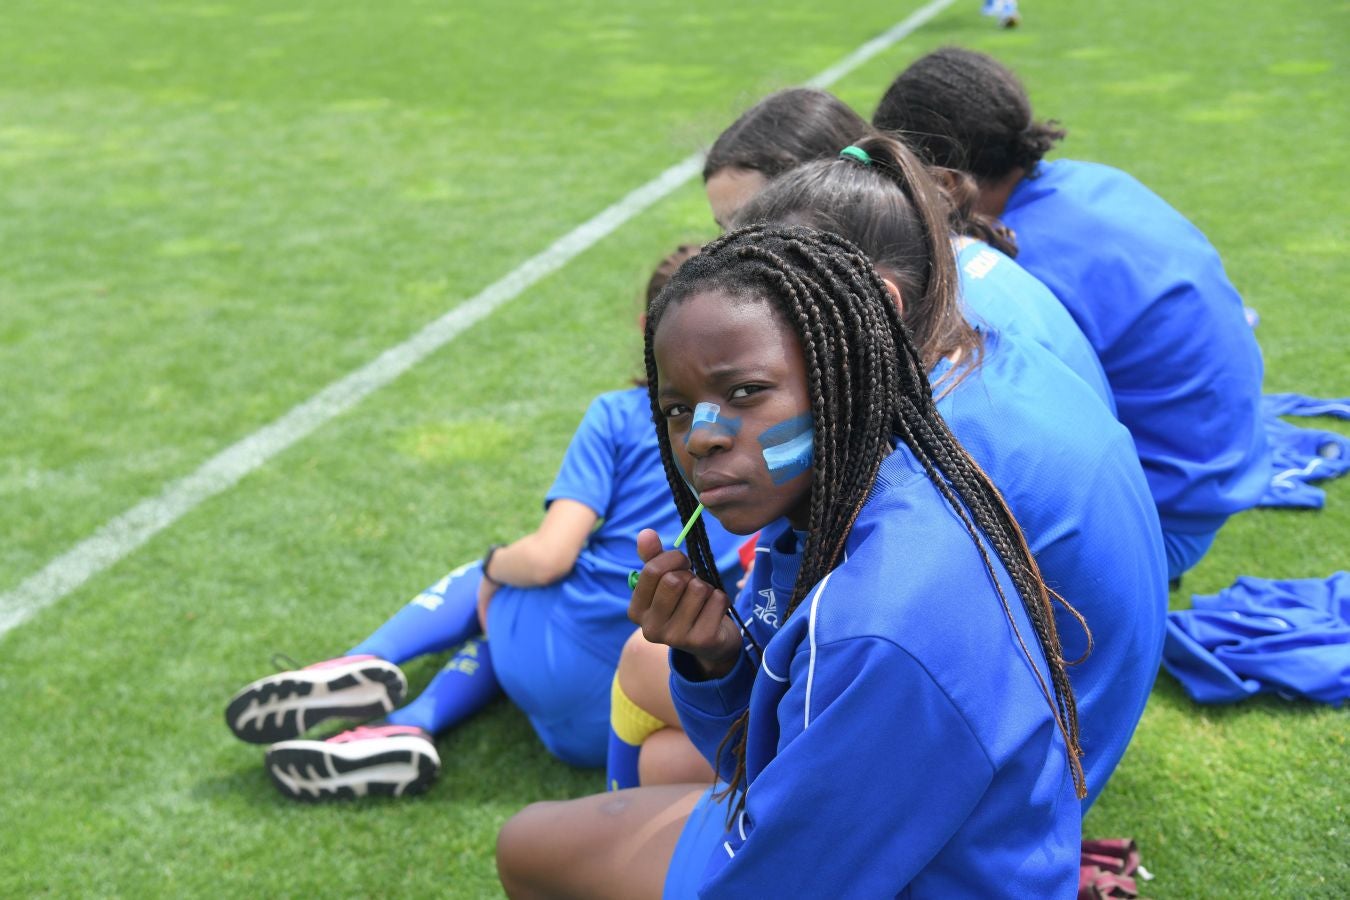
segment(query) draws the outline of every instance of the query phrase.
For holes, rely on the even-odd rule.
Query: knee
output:
[[[506,822],[499,832],[496,845],[496,860],[499,879],[507,895],[512,898],[537,898],[546,896],[543,885],[547,883],[545,877],[549,871],[550,849],[557,844],[548,840],[549,830],[546,826],[549,808],[557,804],[549,802],[537,802],[528,806]]]
[[[711,784],[716,776],[710,764],[695,747],[682,730],[667,728],[653,733],[642,745],[638,763],[639,779],[643,786],[663,784]]]
[[[624,643],[617,668],[617,675],[621,683],[626,685],[628,681],[638,677],[641,670],[644,666],[645,655],[652,645],[644,638],[640,630],[636,630]]]
[[[639,708],[661,719],[665,724],[672,725],[677,723],[665,721],[666,707],[670,706],[668,681],[669,677],[668,650],[665,646],[648,642],[639,631],[634,633],[623,647],[616,676],[621,689]]]

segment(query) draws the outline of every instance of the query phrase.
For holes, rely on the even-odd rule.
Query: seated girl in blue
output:
[[[961,299],[973,324],[991,326],[994,331],[1039,344],[1062,362],[1097,395],[1114,415],[1116,406],[1100,362],[1093,348],[1071,316],[1044,284],[1006,254],[982,241],[963,236],[957,239],[957,259],[961,288]]]
[[[827,92],[809,88],[792,88],[771,94],[745,112],[717,138],[707,155],[703,174],[708,202],[718,224],[761,220],[769,210],[754,201],[781,178],[796,186],[778,193],[779,221],[802,221],[856,241],[893,273],[920,270],[927,256],[916,246],[904,191],[889,182],[877,190],[877,178],[805,180],[792,171],[811,162],[822,179],[822,162],[837,159],[842,148],[875,132],[851,107]],[[970,325],[1040,345],[1068,367],[1114,413],[1114,401],[1096,353],[1066,309],[1049,290],[1008,256],[1017,252],[1009,234],[975,211],[979,192],[973,178],[949,169],[924,180],[942,187],[950,214],[963,312]],[[1145,511],[1127,526],[1121,550],[1143,549],[1144,562],[1136,566],[1126,559],[1131,576],[1095,603],[1102,610],[1137,597],[1140,611],[1131,610],[1101,657],[1075,678],[1081,699],[1093,681],[1115,685],[1100,707],[1120,719],[1087,731],[1110,735],[1089,753],[1094,798],[1115,766],[1141,712],[1161,644],[1165,596],[1150,568],[1157,513]],[[674,711],[665,688],[666,653],[636,635],[624,646],[611,711],[616,726],[606,783],[618,788],[647,784],[712,777],[691,745],[674,740]],[[1080,421],[1072,417],[1082,390],[1042,377],[1040,393],[1012,385],[1013,400],[1039,406],[1061,404],[1064,416],[1030,433],[1052,445],[1061,442],[1055,430],[1065,426],[1078,432],[1069,442],[1085,452],[1073,471],[1089,476],[1095,438],[1108,430],[1106,457],[1134,459],[1133,446],[1108,417],[1089,409]],[[926,359],[934,360],[950,349],[980,353],[975,333],[914,292],[918,278],[909,278],[906,314]],[[995,479],[1006,492],[1005,478],[1034,483],[1033,502],[1042,517],[1030,522],[1022,510],[1014,509],[1040,551],[1050,540],[1065,541],[1072,530],[1056,511],[1066,498],[1039,484],[1046,478],[1022,478],[1020,460],[1006,458]],[[1095,561],[1087,568],[1060,565],[1053,581],[1062,593],[1100,593],[1101,574]],[[1113,478],[1106,493],[1125,492],[1124,510],[1134,511],[1136,495],[1151,503],[1136,460],[1123,481]],[[1089,497],[1090,479],[1074,486],[1071,509],[1108,507],[1111,497]],[[1129,679],[1113,677],[1122,660],[1133,660]],[[1059,625],[1081,635],[1079,625],[1065,614]],[[807,219],[793,219],[807,203],[813,207]],[[971,449],[988,469],[983,447]]]
[[[896,78],[873,116],[878,128],[904,133],[928,161],[971,173],[980,185],[980,212],[1001,218],[1017,234],[1019,263],[1046,285],[1073,316],[1095,349],[1114,393],[1118,415],[1134,438],[1163,529],[1169,573],[1173,579],[1200,560],[1227,516],[1257,504],[1268,482],[1268,452],[1260,414],[1262,360],[1239,296],[1225,273],[1217,252],[1196,227],[1133,177],[1108,166],[1063,160],[1047,163],[1041,159],[1066,133],[1052,123],[1035,122],[1025,90],[1012,72],[988,56],[959,48],[944,48],[919,59]]]
[[[892,138],[872,137],[856,145],[865,156],[812,163],[781,176],[741,209],[742,220],[847,226],[843,236],[857,242],[885,278],[896,283],[906,323],[916,322],[913,332],[935,388],[938,409],[955,435],[998,487],[1021,526],[1047,585],[1083,616],[1094,636],[1091,654],[1069,670],[1083,727],[1084,766],[1090,788],[1085,810],[1104,787],[1124,753],[1145,707],[1161,658],[1167,610],[1165,564],[1158,519],[1128,431],[1112,417],[1095,392],[1039,344],[985,325],[972,333],[952,308],[951,298],[922,278],[929,267],[904,236],[915,229],[917,201],[927,180],[915,157]],[[1084,628],[1065,607],[1055,610],[1066,658],[1074,661],[1089,651]],[[937,336],[943,336],[952,346],[944,350]]]
[[[375,794],[403,796],[427,790],[441,765],[432,738],[479,711],[502,689],[525,712],[546,748],[564,762],[582,766],[603,765],[609,728],[609,688],[622,646],[634,629],[627,617],[629,573],[641,564],[633,548],[638,530],[653,527],[672,538],[681,526],[663,474],[646,389],[638,387],[601,395],[591,403],[566,452],[559,474],[544,498],[546,513],[538,530],[512,543],[490,549],[482,560],[456,569],[419,595],[370,636],[339,658],[259,679],[235,694],[225,713],[230,728],[244,741],[271,744],[264,763],[276,787],[291,798],[308,800]],[[400,709],[407,682],[397,665],[420,655],[445,651],[462,645],[419,697]],[[712,565],[729,577],[739,577],[739,539],[712,525]],[[381,722],[321,740],[304,740],[301,733],[330,718],[368,719],[387,713]],[[648,290],[653,296],[694,248],[684,248],[659,267]]]
[[[752,581],[738,603],[744,620],[765,583],[775,588],[777,630],[761,645],[733,620],[699,524],[689,537],[689,559],[644,530],[637,546],[645,562],[629,612],[647,637],[672,646],[672,691],[687,731],[730,786],[734,816],[711,843],[692,848],[657,816],[634,833],[662,835],[663,851],[631,856],[623,880],[652,858],[698,859],[662,877],[667,896],[683,896],[692,882],[701,896],[1069,896],[1077,882],[1081,784],[1073,702],[1045,589],[1013,519],[988,479],[954,439],[934,409],[926,373],[885,287],[855,246],[810,228],[750,228],[724,236],[683,267],[648,312],[648,377],[668,478],[683,516],[700,504],[733,533],[764,531]],[[585,895],[578,877],[609,849],[595,846],[549,884],[536,881],[542,864],[523,852],[531,822],[589,805],[620,819],[659,789],[640,788],[567,804],[537,805],[507,826],[499,841],[499,870],[509,893],[534,888]],[[654,896],[660,884],[625,882],[635,896]],[[709,833],[693,824],[685,826],[692,842]]]

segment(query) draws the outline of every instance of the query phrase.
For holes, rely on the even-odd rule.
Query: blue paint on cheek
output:
[[[720,416],[720,405],[703,401],[695,407],[689,430],[685,435],[684,444],[687,448],[690,440],[696,432],[702,433],[711,438],[733,437],[739,433],[741,426],[741,417]]]
[[[809,471],[813,463],[814,443],[813,419],[810,413],[805,413],[765,430],[758,438],[763,448],[762,453],[774,484],[781,484]]]

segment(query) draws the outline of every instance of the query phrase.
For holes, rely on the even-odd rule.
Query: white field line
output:
[[[933,0],[885,32],[862,45],[839,62],[823,71],[805,83],[807,87],[826,88],[900,41],[921,27],[956,0]]]
[[[540,280],[562,267],[611,233],[701,172],[702,154],[692,154],[565,235],[496,282],[359,369],[333,383],[267,425],[217,454],[188,476],[167,485],[159,495],[143,501],[107,523],[0,597],[0,637],[130,554],[206,500],[225,491],[271,459],[378,390]],[[923,25],[955,0],[934,0],[806,83],[811,87],[827,87]]]

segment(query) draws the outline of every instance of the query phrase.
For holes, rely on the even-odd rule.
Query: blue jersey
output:
[[[644,528],[654,528],[668,546],[682,527],[664,472],[646,388],[606,393],[593,400],[570,443],[558,475],[545,497],[545,506],[557,499],[571,499],[590,507],[601,520],[583,548],[571,573],[555,585],[543,589],[557,592],[550,613],[557,625],[582,644],[616,664],[623,644],[636,627],[626,618],[629,600],[628,573],[643,567],[636,551],[636,534]],[[726,584],[734,584],[740,570],[737,552],[745,538],[732,535],[709,517],[703,520]]]
[[[1115,414],[1115,402],[1096,352],[1068,312],[1047,287],[1009,257],[985,243],[966,238],[966,244],[958,249],[958,265],[962,300],[972,324],[990,326],[1001,333],[1032,341],[1046,348],[1091,388]]]
[[[1011,193],[1002,218],[1019,236],[1019,263],[1048,286],[1069,311],[1098,354],[1116,400],[1118,417],[1132,433],[1164,530],[1193,534],[1213,533],[1230,514],[1253,506],[1264,492],[1270,467],[1259,407],[1263,366],[1258,346],[1245,319],[1241,298],[1227,278],[1217,252],[1198,229],[1141,183],[1117,169],[1097,164],[1061,160],[1038,165]]]
[[[1023,656],[975,543],[909,451],[902,445],[883,463],[874,487],[847,539],[844,562],[813,588],[790,618],[774,629],[761,617],[750,627],[768,637],[760,670],[747,652],[724,679],[690,680],[691,658],[672,652],[672,692],[688,735],[711,761],[732,722],[749,707],[745,810],[706,861],[701,897],[950,897],[955,896],[1072,897],[1079,865],[1080,817],[1062,739],[1037,680],[1049,677],[1017,595],[997,560],[993,568],[1032,657]],[[782,522],[763,531],[750,583],[737,600],[744,615],[753,616],[750,600],[770,590],[780,610],[787,598],[777,592],[795,577],[799,550],[794,532]],[[730,774],[725,753],[717,768],[724,778]]]
[[[1130,436],[1087,387],[1041,346],[985,329],[982,364],[937,401],[938,409],[959,441],[996,484],[1023,531],[1047,585],[1082,613],[1093,635],[1092,655],[1068,672],[1077,700],[1089,795],[1084,808],[1096,798],[1122,756],[1146,704],[1160,662],[1167,610],[1166,565],[1159,522]],[[1056,620],[1066,661],[1078,658],[1088,649],[1082,626],[1056,603]],[[933,370],[935,381],[951,368],[946,361]]]

